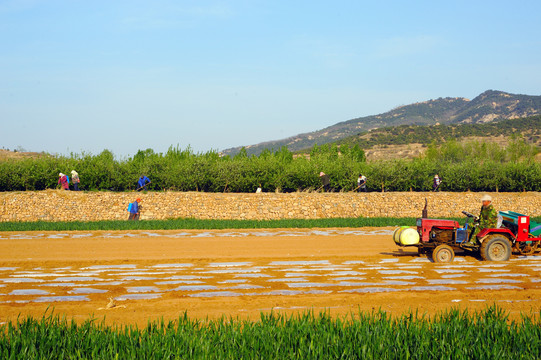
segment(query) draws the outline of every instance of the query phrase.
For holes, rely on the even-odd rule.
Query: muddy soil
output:
[[[393,242],[390,228],[366,229],[294,229],[200,231],[48,232],[0,233],[0,322],[16,319],[18,315],[41,317],[48,307],[56,313],[80,321],[90,318],[105,319],[106,324],[136,324],[143,327],[149,320],[173,320],[187,312],[189,316],[199,318],[235,317],[257,319],[261,312],[275,311],[289,313],[310,310],[346,314],[362,311],[382,310],[398,315],[412,311],[430,315],[451,308],[478,310],[494,303],[510,312],[511,318],[519,318],[521,313],[538,314],[541,307],[541,256],[513,256],[509,262],[484,262],[470,254],[458,254],[453,263],[437,264],[418,254],[415,248],[399,248]],[[116,307],[108,308],[111,297]]]

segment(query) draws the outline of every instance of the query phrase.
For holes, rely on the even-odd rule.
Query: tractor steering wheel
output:
[[[472,214],[466,211],[462,211],[463,214],[470,218],[475,218],[475,215]]]

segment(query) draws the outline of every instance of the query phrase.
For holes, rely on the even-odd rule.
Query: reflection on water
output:
[[[86,296],[82,295],[75,295],[71,296],[43,296],[33,300],[33,302],[68,302],[83,301],[87,301],[91,300]]]

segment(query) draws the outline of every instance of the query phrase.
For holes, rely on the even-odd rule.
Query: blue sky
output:
[[[534,95],[541,95],[541,1],[385,1],[206,1],[113,1],[0,0],[0,147],[63,153],[86,151],[96,153],[108,148],[119,156],[133,155],[138,149],[152,148],[161,153],[171,145],[190,146],[197,152],[274,140],[318,129],[353,118],[385,112],[396,106],[446,96],[473,98],[487,89]]]

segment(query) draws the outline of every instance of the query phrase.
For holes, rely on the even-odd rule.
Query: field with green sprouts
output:
[[[277,313],[262,314],[259,320],[255,321],[227,318],[219,320],[204,321],[192,319],[187,314],[172,322],[154,322],[143,328],[126,326],[108,327],[97,321],[87,321],[81,324],[70,322],[55,315],[47,315],[40,319],[24,318],[0,326],[0,356],[4,359],[149,359],[195,358],[201,359],[406,359],[538,359],[541,355],[541,325],[538,314],[531,314],[518,320],[510,320],[507,313],[494,306],[475,313],[454,309],[429,317],[413,313],[394,318],[384,312],[378,311],[354,314],[348,317],[332,317],[326,313],[307,312],[295,315],[285,315]]]

